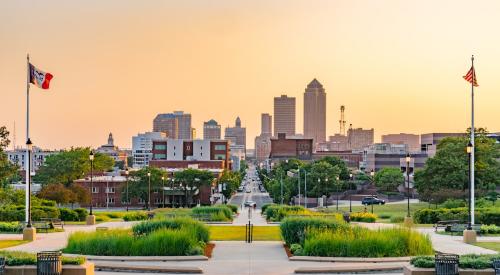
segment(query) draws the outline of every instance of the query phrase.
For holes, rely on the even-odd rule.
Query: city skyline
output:
[[[213,118],[223,127],[233,124],[234,118],[239,116],[247,129],[247,143],[253,148],[253,140],[260,132],[260,114],[273,112],[273,98],[285,94],[296,99],[296,133],[303,133],[303,87],[316,77],[327,90],[326,136],[338,133],[339,107],[345,104],[347,126],[375,129],[375,141],[380,141],[380,135],[398,133],[463,132],[470,124],[470,87],[462,78],[470,66],[470,55],[475,54],[477,75],[480,86],[476,91],[476,127],[486,127],[493,132],[500,131],[496,106],[500,100],[500,83],[496,76],[500,56],[497,52],[498,39],[487,30],[500,22],[495,12],[500,4],[494,1],[481,1],[472,6],[465,1],[454,1],[453,10],[445,22],[440,16],[443,12],[449,13],[449,3],[382,1],[376,4],[366,1],[320,1],[312,5],[307,1],[265,1],[250,4],[221,1],[211,5],[190,1],[180,4],[153,2],[144,5],[127,0],[125,6],[112,2],[85,6],[59,1],[49,3],[23,2],[5,3],[0,15],[4,28],[0,29],[0,79],[5,102],[0,111],[0,124],[11,130],[15,120],[18,147],[25,144],[25,101],[26,53],[30,53],[32,63],[54,74],[49,91],[32,89],[31,133],[34,144],[42,148],[57,149],[73,146],[90,146],[97,148],[111,131],[118,146],[131,148],[131,136],[151,130],[151,122],[157,114],[180,110],[192,114],[192,125],[201,135],[203,122]],[[45,26],[43,32],[33,32],[34,23]],[[26,20],[19,20],[18,14],[23,14]],[[477,9],[480,13],[471,12],[470,8]],[[315,39],[315,43],[303,42]]]

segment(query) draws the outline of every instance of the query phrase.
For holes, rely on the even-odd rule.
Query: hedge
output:
[[[460,256],[459,261],[459,268],[476,269],[484,269],[492,267],[492,261],[495,259],[500,259],[500,254],[488,255],[483,255],[469,254],[467,255]],[[410,263],[416,267],[421,268],[435,268],[435,258],[432,256],[418,256],[411,259]]]
[[[468,209],[463,207],[459,208],[453,208],[449,209],[445,208],[431,209],[430,208],[420,209],[416,211],[413,216],[416,223],[425,224],[433,224],[441,220],[458,220],[463,223],[467,222],[468,213]],[[493,208],[477,208],[475,214],[476,222],[480,224],[489,224],[500,225],[500,210]]]
[[[281,222],[280,227],[281,233],[284,240],[286,244],[291,245],[296,243],[303,244],[305,239],[306,231],[310,230],[319,229],[346,230],[349,228],[349,225],[343,221],[339,214],[339,218],[331,218],[309,217],[290,217],[286,218]]]
[[[352,213],[350,216],[350,220],[353,221],[364,222],[368,223],[372,223],[376,221],[377,217],[377,215],[371,213],[363,212],[358,212],[356,213]]]
[[[4,256],[6,260],[6,265],[9,266],[34,265],[36,265],[36,254],[32,253],[17,251],[10,251],[0,250],[0,256]],[[86,262],[85,257],[72,257],[62,256],[62,265],[80,265]]]
[[[15,221],[25,221],[25,216],[24,205],[8,205],[0,208],[0,221],[10,222]],[[33,221],[38,221],[44,218],[60,218],[60,212],[58,208],[50,206],[32,206],[31,215]]]
[[[198,241],[208,243],[209,239],[209,231],[206,225],[201,222],[194,220],[190,218],[182,217],[177,218],[155,220],[149,221],[145,221],[137,224],[132,227],[132,230],[135,236],[142,236],[147,235],[153,232],[161,229],[190,230],[194,231]]]

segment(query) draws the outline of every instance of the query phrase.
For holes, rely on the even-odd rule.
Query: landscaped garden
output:
[[[270,222],[281,222],[284,218],[289,217],[298,216],[302,217],[313,216],[318,216],[336,218],[342,218],[342,215],[338,213],[330,213],[314,211],[305,208],[301,206],[297,206],[277,205],[272,204],[270,205],[264,205],[262,208],[262,214],[266,216],[266,220]]]
[[[500,255],[496,254],[492,255],[482,255],[471,254],[467,255],[460,256],[459,261],[459,267],[466,269],[486,269],[492,267],[492,261],[496,259],[500,259]],[[420,268],[435,268],[435,260],[434,256],[416,256],[411,259],[410,263],[414,266]]]
[[[29,241],[17,240],[0,240],[0,249],[1,249],[14,246],[20,245],[28,242]]]
[[[344,222],[341,218],[307,217],[290,217],[283,220],[280,226],[283,239],[294,255],[332,257],[390,257],[424,255],[429,255],[433,253],[432,243],[429,237],[411,229],[402,227],[396,228],[372,230]]]
[[[209,231],[206,225],[198,221],[188,218],[179,218],[169,219],[160,219],[149,221],[145,221],[135,225],[130,229],[118,229],[90,232],[77,232],[72,234],[69,238],[67,247],[63,250],[65,253],[89,255],[118,256],[173,256],[202,255],[205,247],[209,240]]]
[[[238,208],[236,205],[223,205],[203,206],[191,208],[162,208],[154,210],[156,216],[161,217],[171,218],[176,217],[190,217],[197,220],[209,222],[231,222],[233,219],[233,215],[237,215]]]
[[[210,239],[216,241],[245,241],[246,227],[244,226],[221,226],[213,225],[209,227],[210,235]],[[280,241],[281,239],[280,228],[277,226],[254,226],[252,236],[254,241]]]

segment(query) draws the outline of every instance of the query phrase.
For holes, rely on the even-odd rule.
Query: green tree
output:
[[[415,172],[414,178],[416,187],[422,200],[427,201],[432,201],[433,197],[440,197],[435,193],[440,193],[446,190],[462,190],[463,194],[468,186],[468,156],[466,152],[466,147],[469,141],[468,137],[450,137],[444,139],[438,144],[436,155],[432,158],[428,159],[423,169]],[[494,189],[500,184],[500,162],[497,160],[500,156],[500,148],[493,139],[487,138],[485,129],[479,129],[475,141],[475,189],[478,195]]]
[[[43,184],[62,183],[68,186],[75,180],[82,177],[82,175],[90,173],[90,162],[89,160],[90,148],[71,148],[70,150],[64,151],[47,157],[43,165],[39,170],[34,178],[34,182],[39,182]],[[95,153],[94,162],[94,172],[101,172],[110,170],[114,164],[114,160],[109,156],[99,153]]]
[[[213,183],[214,175],[210,171],[194,169],[189,168],[182,171],[177,172],[174,174],[175,182],[182,184],[182,188],[185,193],[185,202],[187,206],[193,204],[193,197],[196,192],[199,191],[202,186],[209,186]]]
[[[350,172],[345,162],[346,161],[344,161],[338,157],[334,156],[326,156],[319,160],[326,162],[335,167],[338,167],[340,170],[340,174],[339,176],[341,180],[349,180],[350,178]]]
[[[6,147],[10,144],[10,140],[8,138],[9,133],[4,125],[0,129],[0,187],[6,187],[8,183],[12,181],[13,179],[17,177],[17,173],[18,167],[10,162],[7,157],[7,155],[4,151]]]
[[[392,167],[384,167],[375,174],[374,179],[376,186],[386,191],[392,191],[396,190],[399,185],[403,184],[405,180],[403,174],[400,169]]]
[[[161,178],[166,176],[166,172],[160,169],[153,167],[145,167],[136,171],[131,171],[129,179],[129,199],[134,197],[142,199],[145,203],[146,208],[149,204],[149,190],[152,194],[155,190],[158,191],[162,189],[162,182]],[[125,201],[126,199],[126,193],[122,191],[122,200]],[[149,179],[151,184],[149,187]],[[150,173],[150,179],[148,173]],[[148,188],[151,187],[151,189]]]
[[[66,204],[75,201],[75,194],[68,188],[64,185],[60,183],[56,183],[54,184],[50,184],[43,186],[41,190],[37,196],[41,198],[55,201],[60,204]]]
[[[231,196],[237,189],[240,185],[242,180],[241,175],[240,173],[235,172],[227,170],[224,170],[221,176],[218,180],[218,184],[225,184],[225,190],[223,187],[222,193],[226,198],[230,198]]]
[[[338,183],[336,178],[339,177],[341,170],[338,166],[333,166],[329,163],[324,161],[313,162],[308,177],[308,186],[312,186],[311,191],[308,190],[308,196],[312,195],[318,197],[325,195],[325,196],[329,197],[330,193],[335,186]]]

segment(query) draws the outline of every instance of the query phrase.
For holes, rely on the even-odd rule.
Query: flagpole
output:
[[[472,71],[471,92],[471,138],[470,136],[472,147],[470,161],[470,172],[471,176],[470,177],[471,181],[470,186],[471,196],[470,201],[471,199],[471,206],[470,210],[471,220],[471,226],[475,223],[474,213],[475,205],[475,179],[474,175],[475,165],[475,143],[474,108],[474,87],[475,79],[474,58],[473,54],[471,58],[472,66]]]
[[[25,202],[25,222],[28,223],[29,221],[29,210],[30,202],[29,204],[30,196],[30,161],[29,156],[30,158],[30,153],[28,147],[26,147],[25,168],[26,173]],[[27,54],[27,76],[26,89],[27,93],[26,122],[26,140],[28,141],[30,136],[29,135],[29,100],[30,78],[30,71],[29,54]]]

